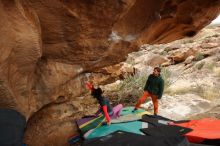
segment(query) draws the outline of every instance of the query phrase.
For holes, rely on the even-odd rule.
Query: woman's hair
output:
[[[92,93],[90,94],[95,98],[101,97],[101,96],[103,92],[101,88],[100,87],[96,89],[93,89]]]
[[[159,67],[155,67],[154,70],[156,70],[160,73],[161,72],[161,68]]]

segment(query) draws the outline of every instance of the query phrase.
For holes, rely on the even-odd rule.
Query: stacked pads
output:
[[[15,110],[11,109],[0,108],[0,146],[21,146],[25,130],[26,124],[26,120],[24,116]]]
[[[220,133],[220,120],[215,120],[207,119],[187,121],[175,121],[159,116],[150,115],[146,111],[142,110],[138,110],[134,113],[132,113],[132,107],[127,107],[122,110],[121,116],[117,119],[113,119],[111,125],[102,125],[104,118],[103,116],[93,117],[86,117],[76,121],[78,127],[81,134],[85,140],[82,146],[106,146],[110,145],[119,146],[127,146],[125,145],[134,146],[141,146],[145,145],[154,146],[206,146],[203,144],[215,145],[219,145]]]

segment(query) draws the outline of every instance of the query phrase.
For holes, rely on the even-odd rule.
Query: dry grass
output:
[[[183,95],[188,93],[192,93],[196,95],[198,95],[204,99],[211,100],[213,100],[219,97],[220,97],[220,87],[218,86],[210,87],[199,85],[194,86],[196,87],[182,87],[184,86],[177,87],[173,89],[168,89],[166,93],[170,95]]]
[[[211,71],[215,68],[216,64],[217,63],[211,62],[207,63],[204,65],[205,68]]]
[[[192,88],[190,87],[186,87],[180,86],[178,87],[173,88],[175,89],[171,88],[167,88],[167,90],[165,90],[165,94],[166,93],[170,95],[180,95],[185,94],[190,92],[188,91]]]
[[[114,97],[110,99],[115,103],[123,103],[124,105],[128,104],[133,105],[137,100],[143,93],[143,89],[146,82],[147,78],[149,74],[146,72],[142,72],[144,73],[137,74],[133,75],[135,76],[127,75],[124,80],[117,85],[116,85],[114,93],[112,93]]]
[[[220,77],[220,67],[214,67],[213,70],[214,74],[219,77]]]
[[[203,96],[202,96],[204,99],[213,100],[219,97],[220,97],[220,93],[218,88],[213,88],[211,89],[207,89],[203,92]]]
[[[166,93],[168,90],[171,84],[171,79],[170,81],[171,75],[171,71],[170,70],[166,68],[162,68],[161,75],[164,81],[164,92]]]

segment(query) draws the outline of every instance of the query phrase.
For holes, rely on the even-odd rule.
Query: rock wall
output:
[[[118,63],[126,59],[128,53],[139,50],[139,45],[145,43],[163,43],[168,42],[188,36],[193,36],[202,28],[209,23],[220,13],[220,0],[165,0],[102,0],[27,0],[0,0],[0,97],[0,107],[15,109],[24,115],[28,121],[28,126],[25,137],[27,144],[31,146],[44,145],[67,145],[67,136],[73,134],[74,130],[69,130],[68,135],[64,131],[70,127],[74,128],[70,121],[78,117],[78,110],[74,104],[84,102],[88,99],[76,98],[82,95],[85,87],[83,81],[87,79],[84,73],[96,71],[98,69]],[[60,138],[58,143],[52,140],[44,138],[44,133],[51,133]],[[66,114],[60,110],[65,108],[71,113]],[[88,109],[82,106],[83,111],[81,115],[85,114]],[[55,122],[58,118],[65,128]],[[42,126],[44,121],[48,122],[50,126]],[[39,132],[34,132],[36,127]],[[38,139],[38,144],[34,139]]]

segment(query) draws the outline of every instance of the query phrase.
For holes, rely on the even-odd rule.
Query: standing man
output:
[[[145,103],[146,98],[150,96],[153,102],[154,108],[154,115],[157,115],[158,113],[158,99],[161,99],[163,93],[164,87],[164,81],[161,76],[160,74],[161,70],[159,67],[155,67],[153,71],[153,74],[150,74],[145,85],[144,89],[144,93],[141,98],[140,98],[135,106],[135,107],[133,111],[133,112],[137,110],[144,101]]]

